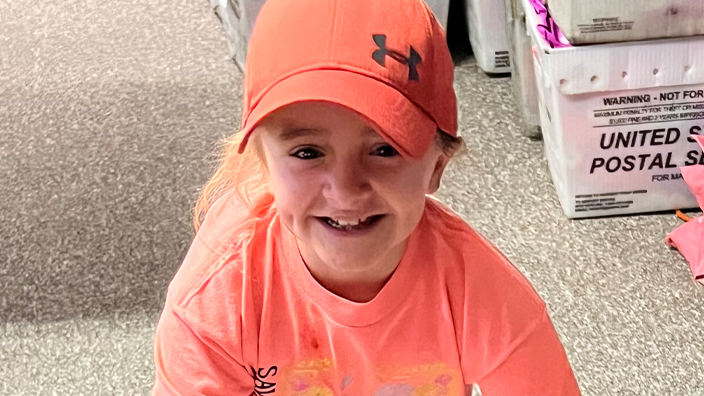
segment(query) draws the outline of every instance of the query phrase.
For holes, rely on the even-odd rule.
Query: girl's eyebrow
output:
[[[325,132],[319,129],[313,128],[290,127],[285,129],[279,134],[279,139],[283,141],[287,141],[295,139],[301,137],[311,135],[321,135]]]

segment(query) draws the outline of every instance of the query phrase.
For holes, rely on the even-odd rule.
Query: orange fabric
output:
[[[457,125],[457,107],[453,84],[454,66],[442,27],[423,0],[268,0],[259,13],[249,42],[245,75],[242,131],[248,135],[264,117],[279,108],[291,103],[306,100],[327,100],[344,105],[370,119],[399,151],[411,157],[421,157],[427,150],[438,128],[456,137]],[[247,141],[246,137],[239,149],[242,153]]]
[[[379,395],[464,395],[466,384],[478,383],[485,396],[512,395],[575,396],[580,394],[574,375],[541,299],[522,275],[494,247],[448,209],[429,197],[423,218],[410,238],[408,249],[393,275],[375,299],[363,305],[340,298],[320,286],[308,271],[299,254],[294,236],[281,224],[275,209],[259,219],[251,219],[233,195],[227,195],[214,204],[171,285],[154,339],[155,382],[151,395]]]

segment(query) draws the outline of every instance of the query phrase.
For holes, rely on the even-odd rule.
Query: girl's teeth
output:
[[[342,226],[357,226],[361,224],[362,223],[366,223],[369,219],[369,217],[368,217],[364,219],[359,219],[356,221],[348,221],[331,219],[333,222],[338,224]]]
[[[327,218],[327,223],[331,226],[338,229],[346,230],[348,231],[352,229],[363,225],[367,225],[367,223],[371,217],[363,219],[359,219],[356,221],[350,221],[338,220],[331,218]]]
[[[341,225],[344,226],[355,226],[359,225],[360,221],[360,220],[355,221],[357,222],[351,221],[349,222],[341,220],[337,220],[336,222]]]

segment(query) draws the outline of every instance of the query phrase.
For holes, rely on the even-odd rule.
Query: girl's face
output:
[[[448,159],[434,144],[422,159],[404,158],[376,132],[365,118],[346,107],[326,102],[300,102],[285,107],[267,117],[257,130],[269,173],[268,183],[282,221],[295,234],[305,261],[316,260],[335,270],[353,274],[371,270],[385,258],[403,255],[408,238],[419,222],[424,211],[425,195],[434,193],[439,186],[441,176]]]

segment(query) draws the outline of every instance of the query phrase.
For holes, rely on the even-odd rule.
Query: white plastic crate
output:
[[[669,37],[680,37],[704,34],[704,1],[699,0],[550,0],[548,6],[555,20],[572,44],[582,44],[631,41]]]
[[[566,215],[575,218],[637,213],[697,207],[696,201],[681,177],[679,167],[704,162],[702,154],[689,134],[704,134],[704,36],[552,49],[537,30],[538,20],[529,0],[522,0],[531,32],[542,129],[547,159],[560,202]]]
[[[447,29],[447,23],[449,15],[449,8],[450,0],[425,0],[426,3],[433,12],[435,16],[442,25],[444,29]]]
[[[467,18],[470,42],[477,63],[482,70],[488,73],[505,73],[511,71],[508,40],[506,34],[506,13],[504,0],[465,0]]]
[[[222,23],[229,45],[229,53],[232,58],[240,69],[244,71],[246,60],[247,46],[259,11],[265,2],[265,0],[208,0],[212,3],[216,2],[215,11]]]
[[[526,24],[525,11],[520,0],[505,0],[507,25],[506,26],[510,52],[511,66],[511,78],[516,100],[524,126],[524,134],[531,136],[539,135],[540,116],[538,105],[538,96],[535,73],[533,65],[532,40]]]

